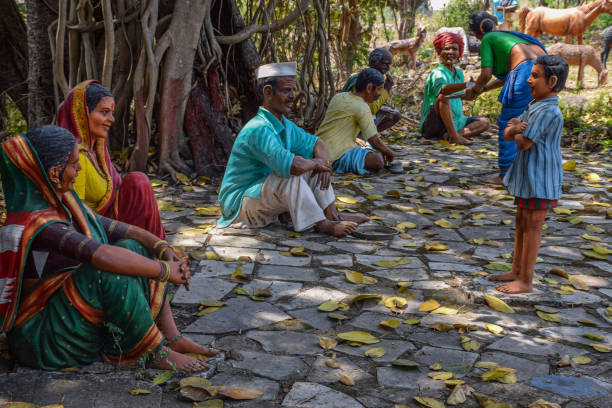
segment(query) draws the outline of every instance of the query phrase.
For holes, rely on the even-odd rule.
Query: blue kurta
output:
[[[531,140],[534,144],[527,150],[519,151],[507,174],[504,178],[503,182],[511,195],[523,198],[537,198],[553,200],[561,198],[561,189],[563,176],[561,146],[561,137],[563,126],[563,117],[558,105],[558,97],[552,97],[536,102],[532,102],[519,118],[528,124],[523,134],[525,138]]]
[[[239,133],[234,143],[219,193],[219,200],[222,213],[222,218],[218,221],[217,226],[222,228],[230,225],[239,214],[243,197],[260,198],[262,186],[267,176],[273,172],[280,177],[286,178],[293,177],[290,172],[292,163],[295,155],[308,159],[313,158],[313,149],[318,138],[306,132],[284,117],[282,122],[266,109],[260,107],[257,115],[248,122]]]

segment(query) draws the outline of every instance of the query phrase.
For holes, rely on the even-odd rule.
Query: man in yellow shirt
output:
[[[382,47],[375,49],[370,53],[368,63],[369,67],[377,70],[385,76],[384,86],[381,90],[380,97],[371,103],[369,105],[371,112],[375,117],[374,120],[379,133],[395,125],[402,117],[401,113],[397,110],[385,104],[390,97],[389,93],[394,84],[393,80],[390,75],[385,75],[388,73],[393,57],[390,51]],[[347,81],[342,89],[342,92],[351,92],[355,90],[356,81],[358,75],[354,73]]]
[[[364,174],[377,171],[383,168],[385,163],[393,160],[394,154],[379,138],[377,129],[368,104],[374,102],[380,95],[385,79],[383,75],[378,70],[371,68],[366,68],[358,74],[354,91],[337,93],[331,100],[325,116],[317,132],[317,136],[325,142],[333,171],[337,173],[353,172],[359,174]],[[358,136],[368,142],[370,146],[362,146],[356,142]]]

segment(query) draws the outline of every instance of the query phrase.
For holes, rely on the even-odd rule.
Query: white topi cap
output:
[[[284,62],[282,63],[273,63],[260,66],[257,70],[257,79],[271,77],[292,76],[296,76],[297,66],[297,62]]]

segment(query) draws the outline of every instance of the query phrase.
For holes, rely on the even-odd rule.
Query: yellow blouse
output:
[[[85,152],[81,151],[79,154],[79,162],[81,166],[81,170],[79,172],[74,184],[74,189],[83,202],[91,208],[96,208],[107,192],[107,179],[99,173],[95,166]]]

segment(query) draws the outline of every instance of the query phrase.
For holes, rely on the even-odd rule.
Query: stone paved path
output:
[[[402,231],[389,241],[371,241],[352,238],[334,239],[311,232],[296,234],[281,224],[262,230],[213,229],[215,208],[197,209],[216,206],[216,185],[187,188],[161,186],[156,188],[163,210],[162,215],[172,243],[193,251],[195,258],[212,258],[192,262],[193,281],[190,293],[179,287],[172,300],[176,317],[185,333],[225,351],[228,358],[217,363],[212,384],[239,386],[264,392],[257,400],[239,402],[225,401],[225,407],[291,407],[338,408],[419,406],[413,397],[431,397],[445,402],[453,388],[427,374],[446,371],[467,384],[463,388],[522,408],[541,398],[567,408],[610,407],[612,384],[612,362],[610,355],[593,349],[592,343],[612,346],[611,298],[612,257],[596,253],[611,248],[612,218],[612,171],[609,156],[564,151],[564,160],[576,160],[576,169],[565,173],[561,210],[548,216],[536,270],[535,288],[533,294],[509,296],[496,293],[486,275],[512,262],[515,205],[504,189],[487,186],[478,181],[495,166],[496,139],[491,136],[467,148],[422,143],[417,139],[398,140],[394,148],[406,169],[405,174],[382,173],[367,177],[334,177],[334,186],[340,208],[373,216],[372,224],[399,226]],[[11,398],[45,404],[57,403],[63,394],[65,407],[189,407],[192,403],[180,400],[172,385],[178,375],[161,387],[150,383],[155,372],[145,371],[138,382],[135,369],[115,372],[111,366],[96,364],[74,373],[46,373],[20,368],[0,375],[0,401]],[[516,382],[483,381],[485,361],[515,369]],[[368,332],[380,340],[378,344],[354,346],[340,340],[337,334],[355,330]],[[392,309],[377,301],[351,302],[356,295],[367,293],[402,297],[406,305]],[[324,302],[345,302],[349,310],[339,311],[346,320],[334,320],[317,308]],[[501,313],[486,306],[484,295],[495,295],[516,309],[516,314]],[[419,312],[420,304],[433,298],[456,314]],[[200,317],[194,316],[203,300],[223,300],[227,305]],[[374,284],[351,283],[344,277],[347,268],[376,279]],[[557,365],[564,355],[589,357],[589,364]],[[568,279],[550,272],[561,269],[583,281],[587,286],[577,290]],[[330,337],[340,342],[332,351],[319,346],[319,337]],[[387,354],[378,358],[365,357],[364,352],[373,347],[383,347]],[[554,315],[559,322],[545,321],[536,314],[535,305]],[[379,322],[393,318],[403,322],[395,329],[384,329]],[[132,396],[127,391],[138,387],[152,391],[150,395]],[[489,322],[502,327],[504,332],[495,335],[486,328]],[[478,341],[466,352],[461,336]],[[460,406],[479,407],[473,394]],[[411,367],[397,367],[398,358],[416,363]],[[425,249],[436,242],[449,248],[441,251]],[[351,387],[338,381],[343,374],[356,383]],[[248,281],[230,277],[239,267]],[[308,256],[287,256],[294,247]],[[325,363],[334,358],[340,367],[331,369]],[[601,336],[599,341],[587,338],[584,333]]]

